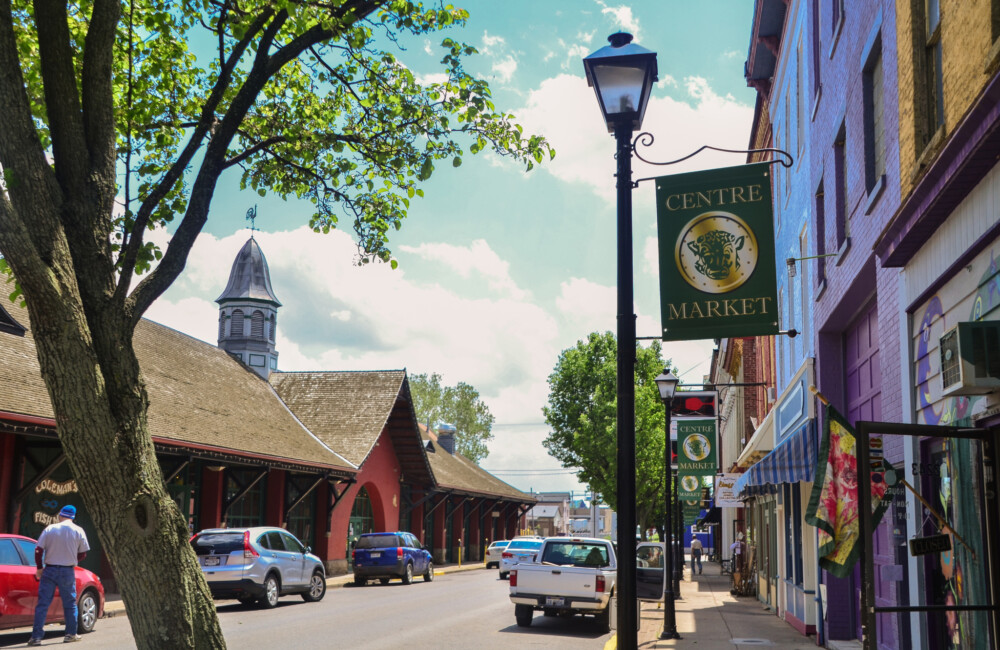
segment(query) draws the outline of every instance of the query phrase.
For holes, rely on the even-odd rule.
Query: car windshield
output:
[[[609,565],[609,560],[607,548],[605,544],[595,542],[573,541],[548,542],[541,561],[553,564],[592,567],[604,567]]]
[[[520,540],[514,540],[507,546],[506,550],[510,551],[519,550],[537,550],[541,547],[542,541],[528,540],[524,541]]]
[[[244,550],[244,536],[243,532],[220,532],[218,533],[212,533],[200,534],[191,541],[192,546],[197,554],[227,554],[238,551]]]
[[[364,535],[357,540],[356,548],[362,549],[391,548],[404,545],[399,542],[397,535],[388,534],[386,535]]]

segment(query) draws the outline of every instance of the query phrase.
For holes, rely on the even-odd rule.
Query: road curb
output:
[[[122,600],[105,601],[104,615],[101,618],[107,619],[125,615],[125,606]],[[480,570],[485,568],[483,564],[471,564],[473,565],[453,566],[446,566],[435,570],[434,575],[439,576],[451,573]],[[327,589],[337,589],[349,584],[353,585],[353,577],[350,573],[327,578]],[[222,603],[229,601],[216,601]]]

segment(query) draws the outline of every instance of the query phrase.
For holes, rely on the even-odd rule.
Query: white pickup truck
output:
[[[604,539],[586,538],[553,537],[545,539],[534,563],[517,565],[510,573],[510,599],[515,605],[515,616],[518,626],[530,627],[534,610],[541,610],[547,616],[582,614],[595,616],[604,632],[611,630],[611,602],[615,589],[617,570],[617,559],[611,542]]]

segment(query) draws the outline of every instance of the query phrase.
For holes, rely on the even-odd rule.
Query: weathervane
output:
[[[245,218],[250,221],[251,238],[253,238],[253,233],[257,230],[255,227],[255,221],[257,214],[257,208],[256,203],[253,207],[247,210]]]

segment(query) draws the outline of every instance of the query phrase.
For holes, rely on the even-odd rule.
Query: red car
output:
[[[0,629],[32,626],[38,591],[38,582],[35,577],[35,567],[34,554],[37,540],[17,535],[0,534]],[[93,630],[97,619],[104,615],[104,588],[98,576],[87,569],[75,567],[78,614],[78,633],[87,633]],[[56,595],[49,609],[46,624],[63,622],[63,605],[57,589]]]

